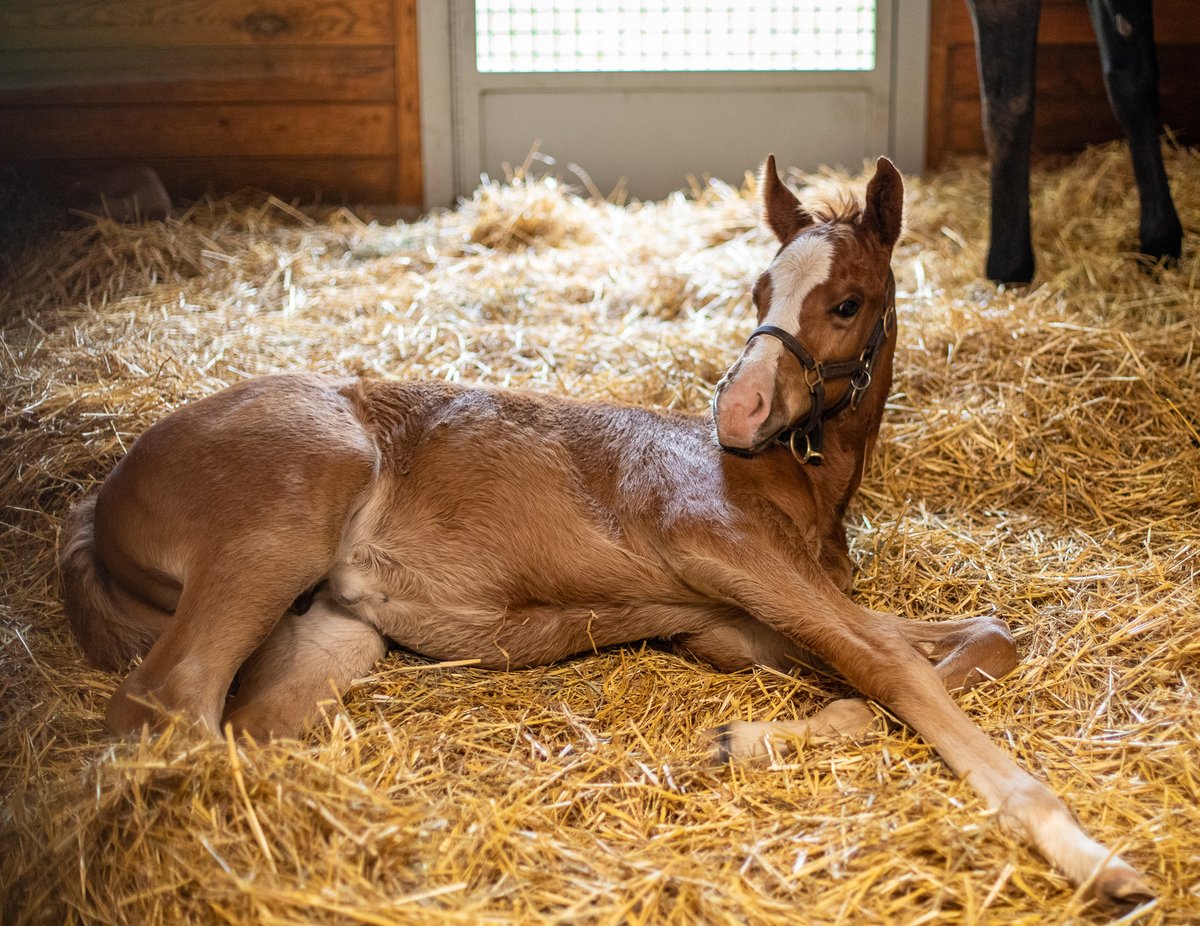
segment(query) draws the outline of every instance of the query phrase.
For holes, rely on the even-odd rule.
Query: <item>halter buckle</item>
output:
[[[870,387],[872,379],[870,370],[867,366],[853,373],[850,380],[851,398],[851,407],[856,409],[865,391]]]
[[[796,441],[797,431],[793,431],[789,439],[788,444],[790,451],[795,459],[802,465],[806,465],[810,463],[819,464],[823,461],[823,456],[821,452],[813,449],[810,432],[803,432],[805,444],[803,454],[796,448]]]
[[[812,368],[804,367],[804,377],[807,386],[811,392],[815,391],[816,387],[822,385],[824,381],[824,378],[819,363]]]

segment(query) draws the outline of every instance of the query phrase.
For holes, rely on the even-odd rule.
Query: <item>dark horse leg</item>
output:
[[[968,0],[976,37],[979,73],[983,95],[983,120],[991,173],[991,229],[986,275],[996,282],[1030,282],[1035,268],[1030,229],[1029,163],[1034,110],[1034,81],[1040,0]]]
[[[1142,252],[1155,260],[1177,258],[1181,255],[1182,230],[1172,199],[1161,155],[1157,64],[1153,31],[1151,3],[1146,0],[1087,0],[1099,45],[1108,98],[1128,142],[1140,199],[1141,213],[1139,230]]]

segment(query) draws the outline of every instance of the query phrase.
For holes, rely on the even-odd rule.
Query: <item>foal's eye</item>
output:
[[[853,318],[858,312],[862,304],[857,299],[847,299],[836,306],[833,310],[834,314],[841,318],[848,319]]]

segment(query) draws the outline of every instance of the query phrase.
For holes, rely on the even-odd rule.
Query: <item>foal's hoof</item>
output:
[[[134,689],[129,684],[123,684],[112,696],[106,709],[105,722],[108,729],[119,736],[126,737],[137,736],[145,727],[154,732],[164,729],[171,720],[170,715],[150,696]]]
[[[732,738],[731,723],[726,723],[705,731],[704,735],[710,742],[710,759],[716,764],[725,764],[733,760],[735,756],[731,746]]]
[[[799,721],[785,721],[763,722],[730,721],[707,732],[711,742],[710,756],[718,763],[725,763],[734,759],[759,759],[785,756],[796,751],[806,742],[822,742],[846,738],[858,739],[880,725],[880,719],[861,698],[835,700],[807,718]]]
[[[272,710],[259,705],[245,705],[230,711],[224,718],[221,725],[230,727],[235,738],[247,736],[257,743],[262,744],[278,739],[295,739],[302,736],[307,726],[304,719],[292,712],[284,710]]]
[[[803,733],[789,733],[776,729],[777,724],[731,721],[705,732],[710,741],[710,757],[715,763],[725,764],[734,760],[753,759],[763,759],[774,756],[783,756],[796,750]]]
[[[1139,873],[1119,858],[1113,858],[1096,877],[1091,886],[1091,894],[1095,899],[1124,907],[1136,906],[1154,900],[1156,895]]]
[[[172,726],[183,728],[194,728],[208,735],[219,734],[215,718],[210,718],[202,713],[177,706],[181,703],[179,699],[163,697],[159,690],[147,691],[145,686],[131,676],[124,681],[113,694],[106,709],[105,722],[110,731],[122,737],[135,737],[147,728],[151,733],[159,733]]]

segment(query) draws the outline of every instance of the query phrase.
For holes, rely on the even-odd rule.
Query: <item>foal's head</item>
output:
[[[827,413],[851,396],[852,382],[865,383],[870,377],[828,376],[823,380],[799,358],[805,353],[828,370],[859,359],[887,313],[891,287],[890,257],[901,228],[903,189],[901,176],[889,160],[881,157],[867,189],[865,205],[821,221],[809,214],[778,177],[773,157],[768,157],[762,172],[763,205],[767,222],[782,244],[771,264],[756,282],[753,295],[760,327],[717,387],[714,408],[718,438],[723,448],[744,453],[756,453],[767,448],[778,437],[804,425],[821,397]]]

